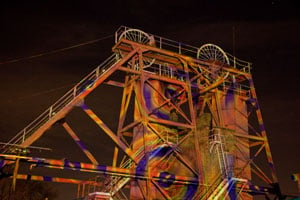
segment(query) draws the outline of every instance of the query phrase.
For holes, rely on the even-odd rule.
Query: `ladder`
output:
[[[211,144],[209,152],[212,153],[214,149],[215,150],[217,154],[219,163],[220,171],[223,177],[223,178],[227,178],[229,174],[228,173],[228,164],[226,154],[225,150],[224,152],[225,147],[224,142],[223,142],[221,134],[218,132],[221,130],[217,129],[216,128],[217,132],[212,135],[210,143]]]

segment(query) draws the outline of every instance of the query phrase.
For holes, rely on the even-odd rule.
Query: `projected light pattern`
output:
[[[41,137],[47,129],[51,129],[54,124],[61,124],[91,163],[76,162],[66,159],[60,160],[36,158],[9,154],[13,153],[7,144],[3,149],[1,167],[11,163],[28,162],[34,167],[39,167],[92,173],[103,176],[106,184],[99,184],[99,192],[109,193],[113,199],[233,199],[253,200],[254,195],[260,195],[282,197],[280,190],[272,157],[251,73],[251,64],[234,57],[213,44],[206,44],[201,47],[195,47],[137,30],[122,26],[115,33],[115,44],[112,49],[114,54],[89,74],[57,102],[10,141],[10,145],[25,149]],[[106,134],[115,144],[111,165],[101,165],[101,157],[93,155],[71,127],[67,117],[74,107],[79,107],[100,129],[101,134]],[[115,127],[111,127],[105,123],[105,115],[101,115],[101,111],[94,112],[84,99],[99,86],[105,84],[119,88],[122,96],[119,112],[111,115],[117,116]],[[64,179],[30,175],[33,180],[68,182]],[[80,181],[71,177],[69,181],[78,184],[84,188],[86,181]],[[18,174],[18,170],[15,166],[13,180],[27,178]],[[88,194],[82,189],[77,198],[85,198]],[[89,184],[98,184],[94,181]]]

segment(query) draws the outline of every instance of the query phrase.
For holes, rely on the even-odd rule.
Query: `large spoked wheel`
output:
[[[145,44],[150,44],[151,38],[148,34],[138,29],[129,29],[125,31],[120,35],[119,40],[123,38],[125,38],[125,39],[140,43]]]
[[[198,49],[197,56],[198,59],[204,61],[208,61],[209,63],[208,67],[205,71],[200,69],[204,74],[204,76],[208,78],[210,81],[214,81],[219,78],[227,76],[227,74],[223,72],[222,68],[224,65],[228,65],[230,64],[229,59],[225,52],[218,46],[213,44],[207,44],[203,45]]]
[[[152,37],[148,34],[138,29],[129,29],[125,31],[120,35],[119,40],[123,39],[122,38],[139,43],[153,46],[155,42],[153,37]],[[150,67],[155,61],[155,59],[151,58],[143,57],[143,62],[144,68]],[[120,52],[120,54],[123,58],[124,57],[124,53],[122,52]],[[139,63],[134,63],[135,68],[138,64]],[[132,65],[131,62],[130,64]]]
[[[202,45],[198,50],[197,54],[197,58],[204,61],[218,61],[222,63],[230,65],[229,64],[229,59],[226,54],[219,46],[212,44],[204,44],[206,45]]]

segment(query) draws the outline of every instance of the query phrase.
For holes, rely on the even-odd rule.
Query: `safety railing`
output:
[[[105,190],[105,192],[109,192],[113,194],[117,193],[120,188],[122,187],[119,187],[127,183],[130,179],[127,177],[114,176],[110,178],[110,182],[107,186]],[[129,169],[131,168],[133,163],[132,159],[127,159],[125,162],[121,163],[120,167],[122,168]],[[136,158],[141,159],[141,158],[144,154],[142,153],[144,152],[143,148],[141,148],[135,152]],[[150,143],[150,146],[157,146],[162,140],[158,138],[154,140],[153,139]]]
[[[72,103],[74,99],[78,96],[84,91],[93,85],[95,81],[103,75],[107,71],[119,61],[118,57],[114,54],[113,54],[97,67],[89,74],[86,76],[77,84],[62,97],[52,105],[22,130],[18,133],[2,147],[1,151],[4,153],[8,151],[8,149],[14,145],[19,144],[23,142],[32,134],[45,124],[64,108]]]
[[[106,192],[111,192],[111,189],[116,186],[116,185],[122,177],[118,176],[113,176],[111,177],[110,178],[109,183],[105,189]],[[130,159],[127,160],[123,163],[121,164],[120,168],[126,169],[130,169],[133,163],[134,162]],[[124,178],[127,179],[129,178]]]
[[[210,147],[209,152],[212,153],[215,151],[217,155],[220,169],[220,171],[224,178],[228,177],[228,166],[227,159],[225,151],[225,144],[221,135],[220,131],[221,130],[217,128],[213,128],[213,133],[210,137]]]
[[[231,66],[238,69],[243,72],[248,73],[250,73],[252,67],[252,63],[245,61],[241,60],[234,56],[229,53],[226,52],[226,54],[229,60],[230,66]]]
[[[154,39],[154,43],[152,42],[148,45],[152,44],[151,45],[161,49],[168,50],[180,54],[192,57],[197,59],[198,58],[198,54],[199,48],[183,43],[172,40],[159,36],[153,34],[147,33],[150,37]],[[225,51],[227,58],[228,56],[230,66],[231,66],[238,69],[243,72],[250,73],[251,67],[252,64],[249,62],[241,60],[230,54],[226,52]],[[120,39],[121,34],[124,32],[129,30],[133,28],[122,26],[115,32],[115,40],[116,44]],[[139,36],[137,35],[136,36],[131,38],[138,38]],[[134,34],[139,34],[136,32],[131,33]]]
[[[153,44],[152,45],[158,48],[167,50],[175,52],[180,54],[187,55],[188,55],[195,58],[197,57],[198,48],[187,44],[182,43],[172,40],[162,37],[152,34],[146,33],[151,37],[154,39],[155,43]],[[117,43],[119,40],[122,33],[128,30],[133,29],[125,26],[121,26],[115,33],[115,42]],[[138,38],[138,36],[134,37],[131,38]]]

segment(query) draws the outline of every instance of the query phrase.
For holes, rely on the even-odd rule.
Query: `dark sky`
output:
[[[300,132],[300,97],[298,88],[300,71],[300,29],[299,8],[294,1],[273,0],[259,1],[253,1],[187,0],[183,1],[135,0],[124,1],[120,0],[111,0],[106,2],[96,1],[1,1],[0,6],[0,63],[74,45],[79,43],[111,35],[121,25],[138,28],[151,33],[199,47],[206,43],[215,43],[228,52],[232,53],[232,31],[235,26],[236,57],[254,63],[252,71],[261,108],[281,186],[284,192],[296,192],[296,184],[289,180],[292,173],[300,172]],[[111,54],[111,49],[115,39],[111,37],[100,42],[75,49],[32,59],[0,65],[0,83],[1,87],[0,100],[0,141],[7,141],[59,98],[78,81]],[[38,144],[42,146],[52,143],[51,148],[59,148],[67,135],[62,134],[57,138],[46,135]],[[113,91],[104,87],[105,95],[100,93],[100,99],[112,104],[119,104],[118,100],[109,101]],[[111,111],[103,108],[104,102],[100,107],[101,112],[113,119]],[[111,152],[112,144],[107,142],[106,146],[101,144],[104,151]],[[82,115],[76,111],[69,118]],[[90,136],[86,130],[87,135],[83,136],[87,142]],[[61,194],[60,199],[72,197]],[[91,98],[88,102],[92,105],[96,101]],[[60,128],[54,128],[54,132]]]

